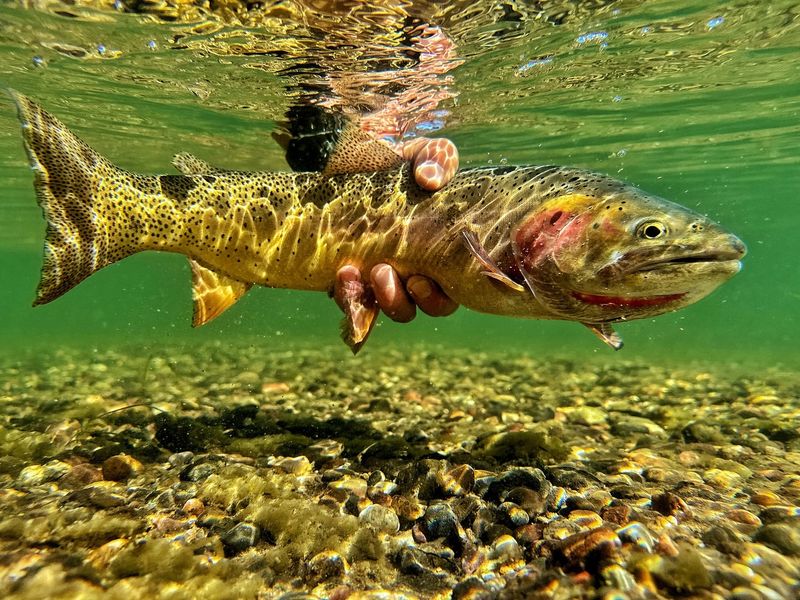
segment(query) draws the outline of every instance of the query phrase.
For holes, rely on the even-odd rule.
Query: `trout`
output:
[[[509,166],[462,169],[437,193],[418,187],[408,165],[383,144],[358,133],[357,128],[344,128],[323,172],[248,172],[218,169],[190,155],[178,154],[173,162],[181,174],[143,175],[126,172],[98,154],[33,101],[15,92],[10,92],[18,107],[25,146],[35,178],[36,196],[47,224],[42,271],[34,306],[52,301],[101,268],[144,250],[175,252],[189,257],[193,279],[194,325],[206,323],[234,304],[252,285],[332,292],[338,269],[351,264],[367,273],[377,263],[389,263],[404,278],[417,273],[435,280],[453,300],[473,310],[507,316],[576,321],[583,324],[615,350],[623,344],[612,324],[674,311],[702,299],[740,270],[746,246],[735,236],[702,215],[605,175],[559,166]],[[364,344],[379,308],[367,289],[346,299],[343,337],[355,352]]]

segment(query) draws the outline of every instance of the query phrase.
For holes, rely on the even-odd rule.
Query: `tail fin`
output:
[[[25,96],[9,90],[10,95],[16,103],[30,165],[35,174],[35,190],[47,224],[42,270],[34,306],[47,303],[60,296],[97,270],[132,253],[124,248],[110,246],[120,243],[109,239],[109,227],[95,205],[99,190],[98,181],[122,174],[120,170],[102,157],[74,135],[58,120]]]

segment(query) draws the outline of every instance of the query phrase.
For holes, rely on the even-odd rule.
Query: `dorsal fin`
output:
[[[398,167],[405,161],[386,144],[373,138],[370,134],[361,130],[354,122],[348,122],[342,130],[332,150],[327,163],[323,171],[326,175],[349,173],[373,172],[392,169]]]
[[[316,105],[295,105],[288,110],[285,123],[272,133],[273,137],[286,152],[286,160],[294,171],[315,171],[330,175],[369,172],[392,169],[401,165],[405,161],[390,146],[361,128],[358,118],[326,109]]]
[[[175,155],[172,160],[172,165],[182,174],[187,176],[209,174],[222,172],[224,170],[214,167],[205,161],[187,152],[182,152]]]
[[[230,307],[252,287],[252,283],[248,283],[236,280],[202,266],[194,260],[189,259],[190,266],[192,271],[192,288],[194,305],[192,326],[197,327],[205,324],[217,317]]]

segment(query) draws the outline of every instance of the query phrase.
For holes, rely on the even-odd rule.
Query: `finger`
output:
[[[416,316],[416,307],[407,294],[397,272],[389,264],[378,264],[371,270],[370,277],[373,292],[382,311],[393,320],[399,322],[409,322]]]
[[[429,191],[436,191],[446,185],[453,177],[458,169],[459,163],[459,157],[457,149],[453,142],[445,138],[438,138],[434,139],[421,137],[398,144],[396,150],[403,158],[412,162],[416,182],[421,187]]]
[[[346,310],[346,296],[348,293],[348,288],[352,288],[354,284],[361,284],[361,275],[359,269],[351,265],[345,265],[337,271],[334,287],[333,297],[339,307],[344,311]]]
[[[438,317],[447,316],[451,314],[458,308],[458,304],[453,300],[433,281],[426,277],[414,275],[408,279],[406,286],[410,295],[419,308],[425,313],[431,316]]]
[[[413,160],[415,179],[420,187],[429,191],[436,191],[445,186],[453,177],[458,169],[459,161],[458,152],[454,143],[444,138],[428,139],[418,150]]]

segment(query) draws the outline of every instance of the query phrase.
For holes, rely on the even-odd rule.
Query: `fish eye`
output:
[[[650,221],[643,223],[638,227],[637,234],[642,238],[650,240],[658,239],[664,237],[667,233],[667,228],[665,224],[657,221]]]

